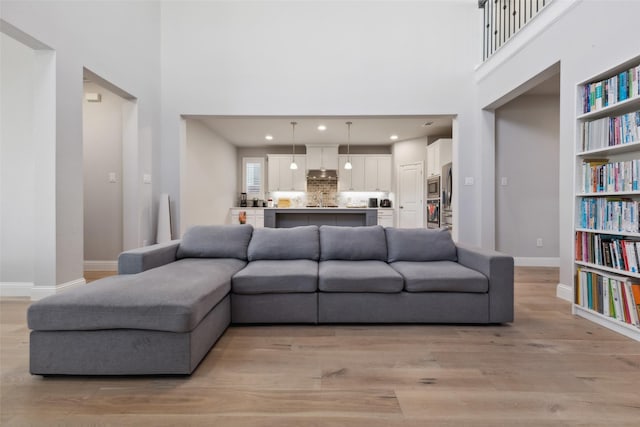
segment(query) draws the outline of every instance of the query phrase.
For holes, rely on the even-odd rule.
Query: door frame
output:
[[[419,184],[417,189],[419,202],[417,227],[424,228],[425,211],[424,176],[424,161],[418,161],[409,163],[399,164],[397,172],[397,192],[398,196],[396,213],[397,223],[397,227],[400,228],[401,222],[400,208],[402,196],[402,192],[400,175],[403,167],[410,166],[417,166],[420,174]]]

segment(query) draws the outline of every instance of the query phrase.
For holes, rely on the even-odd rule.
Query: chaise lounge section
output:
[[[42,375],[102,375],[191,374],[230,324],[325,323],[504,323],[513,321],[513,258],[500,253],[455,244],[446,230],[398,229],[377,226],[359,227],[306,226],[287,229],[254,229],[249,225],[229,226],[201,226],[189,228],[182,240],[124,252],[119,258],[119,275],[99,280],[88,285],[46,298],[31,305],[28,311],[28,326],[32,329],[30,345],[30,372]]]

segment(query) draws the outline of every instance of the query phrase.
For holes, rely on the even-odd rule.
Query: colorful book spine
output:
[[[608,78],[601,80],[588,83],[584,85],[583,100],[583,112],[586,113],[594,111],[613,105],[617,103],[640,95],[640,64]]]

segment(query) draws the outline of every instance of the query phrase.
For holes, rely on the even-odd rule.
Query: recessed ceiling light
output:
[[[322,125],[322,124],[320,125],[316,128],[320,131],[325,131],[327,129],[326,125]]]
[[[268,133],[265,137],[265,139],[269,141],[273,140],[273,136],[269,134]]]
[[[398,139],[398,135],[394,134],[390,136],[391,141],[392,140],[396,140]]]

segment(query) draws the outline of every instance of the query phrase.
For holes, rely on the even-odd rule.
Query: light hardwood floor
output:
[[[367,426],[484,425],[488,426],[595,425],[640,425],[640,344],[571,314],[569,304],[554,297],[558,270],[519,268],[516,275],[516,322],[500,326],[432,325],[310,326],[230,327],[191,377],[32,377],[28,372],[28,332],[24,316],[29,302],[23,299],[4,299],[0,301],[1,389],[0,424],[10,426],[140,425],[151,426]]]

